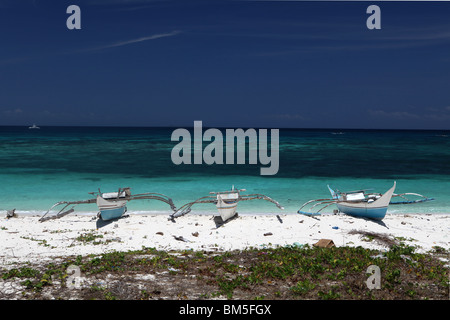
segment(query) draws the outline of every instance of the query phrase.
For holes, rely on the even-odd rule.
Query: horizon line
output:
[[[327,127],[260,127],[248,127],[242,126],[238,127],[222,126],[202,126],[202,128],[234,129],[240,129],[238,128],[247,129],[253,128],[258,129],[273,129],[296,130],[355,130],[368,130],[405,131],[450,131],[450,129],[438,129],[402,128],[349,128]],[[194,125],[190,126],[177,126],[173,125],[159,126],[126,126],[104,125],[45,125],[43,126],[39,126],[40,130],[42,128],[150,128],[194,128]],[[29,125],[0,125],[0,128],[6,127],[23,128],[29,128]]]

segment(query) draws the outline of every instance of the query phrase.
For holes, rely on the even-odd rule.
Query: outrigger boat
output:
[[[346,192],[342,192],[338,190],[333,190],[328,184],[328,188],[331,194],[333,199],[343,199],[344,197],[348,200],[363,200],[366,198],[370,200],[374,200],[378,199],[383,195],[380,193],[368,193],[366,192],[373,189],[368,189]],[[400,197],[404,200],[398,201],[393,201],[391,198],[390,205],[405,204],[411,204],[425,202],[434,200],[434,198],[429,198],[417,193],[403,193],[399,194],[393,193],[392,198]],[[419,197],[418,199],[412,200],[406,196],[412,196]]]
[[[191,209],[194,204],[203,203],[211,203],[215,204],[219,212],[220,216],[224,222],[235,216],[238,203],[242,201],[259,199],[268,201],[274,203],[279,209],[284,209],[278,202],[274,200],[267,196],[260,194],[255,194],[243,195],[240,193],[247,190],[245,189],[235,189],[234,185],[230,191],[214,192],[210,192],[211,195],[200,198],[192,202],[190,202],[182,206],[169,217],[170,220],[174,220],[174,219],[189,213]]]
[[[159,193],[145,193],[132,195],[130,189],[131,188],[119,188],[118,192],[106,193],[102,193],[101,191],[88,193],[93,196],[93,198],[79,201],[62,201],[55,204],[38,220],[42,222],[53,219],[58,219],[75,211],[74,209],[75,205],[96,203],[99,210],[97,217],[103,220],[109,220],[119,218],[127,211],[127,202],[133,200],[143,200],[147,199],[152,200],[158,200],[167,203],[173,211],[177,210],[171,198]],[[46,215],[55,208],[64,205],[56,214],[49,216]],[[73,206],[70,209],[66,210],[69,206]]]
[[[335,204],[340,212],[353,216],[367,218],[377,220],[382,220],[385,216],[389,205],[404,204],[409,204],[435,200],[432,198],[428,198],[422,195],[415,193],[408,193],[394,194],[396,183],[394,181],[394,186],[385,193],[367,193],[368,189],[346,192],[342,192],[338,190],[334,190],[328,186],[328,188],[331,194],[331,199],[323,199],[311,200],[302,205],[298,212],[300,214],[314,217],[315,216],[321,215],[321,211],[330,206]],[[417,196],[421,198],[415,200],[409,200],[406,196]],[[392,201],[392,199],[397,197],[401,197],[404,201]],[[304,211],[302,210],[309,205],[311,206],[309,211]],[[312,210],[317,207],[319,210]]]

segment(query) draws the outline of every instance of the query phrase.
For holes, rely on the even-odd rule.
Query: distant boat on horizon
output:
[[[40,129],[40,127],[39,127],[34,124],[33,125],[33,126],[27,128],[30,129]]]

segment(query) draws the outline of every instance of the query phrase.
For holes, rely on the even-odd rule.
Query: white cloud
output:
[[[293,114],[285,113],[283,114],[274,114],[265,116],[265,118],[268,118],[280,120],[302,120],[306,120],[308,119],[299,114]]]
[[[119,47],[128,45],[141,42],[167,37],[171,37],[177,35],[181,33],[180,31],[171,31],[173,32],[157,34],[133,39],[130,40],[120,41],[113,43],[99,46],[80,50],[77,52],[88,52],[101,50],[106,49]]]
[[[371,110],[373,109],[368,110],[369,114],[376,117],[396,119],[427,119],[435,121],[446,121],[450,120],[450,116],[449,112],[450,110],[450,106],[445,107],[437,108],[431,107],[426,109],[429,111],[422,114],[414,113],[406,111],[399,111]]]
[[[98,51],[106,49],[119,47],[129,45],[146,41],[154,40],[162,38],[175,36],[181,33],[181,31],[172,31],[172,32],[156,34],[148,36],[122,41],[118,41],[113,43],[87,48],[72,51],[60,52],[54,52],[46,55],[59,55],[71,54],[84,53]],[[47,56],[45,55],[36,55],[38,56],[18,57],[2,60],[0,60],[0,65],[19,63],[25,61],[27,61],[41,58]]]
[[[14,109],[8,109],[3,111],[4,114],[7,115],[22,114],[23,112],[24,111],[20,108],[16,108]]]
[[[402,111],[394,111],[374,110],[371,109],[368,111],[370,115],[380,117],[386,117],[400,119],[408,118],[411,119],[418,119],[421,117],[418,115],[410,112]]]

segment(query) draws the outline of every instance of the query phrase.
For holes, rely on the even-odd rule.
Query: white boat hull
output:
[[[106,200],[99,196],[97,196],[97,205],[99,209],[99,216],[103,220],[109,220],[119,218],[125,213],[127,209],[126,207],[127,201],[125,200],[114,201],[110,201]]]
[[[237,206],[239,199],[239,193],[235,192],[237,193],[219,194],[217,196],[217,202],[216,206],[223,221],[225,221],[233,217],[236,213]]]

